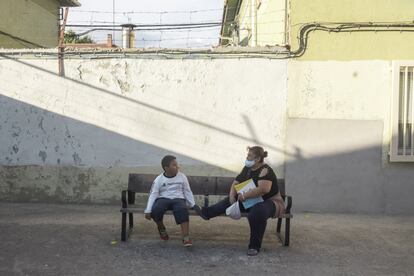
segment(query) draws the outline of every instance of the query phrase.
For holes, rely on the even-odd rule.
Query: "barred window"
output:
[[[413,108],[414,100],[414,95],[413,91],[414,83],[414,62],[393,62],[393,105],[392,110],[392,135],[390,156],[390,160],[396,162],[414,162],[414,131],[413,127],[414,117],[414,112]]]

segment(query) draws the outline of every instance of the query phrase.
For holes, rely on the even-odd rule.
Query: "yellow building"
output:
[[[60,7],[75,7],[80,5],[77,0],[2,0],[0,3],[0,48],[49,48],[58,46],[59,28],[59,22],[61,15]]]
[[[331,30],[310,26],[309,45],[306,50],[306,55],[302,58],[310,60],[327,59],[344,60],[355,59],[384,58],[389,59],[411,57],[412,49],[411,45],[414,41],[414,37],[404,32],[404,27],[394,28],[394,31],[385,33],[376,23],[413,23],[414,2],[407,0],[388,1],[390,0],[345,1],[335,0],[331,1],[319,0],[312,1],[300,0],[226,0],[224,5],[220,45],[263,46],[287,45],[294,50],[299,47],[300,30],[307,25],[314,23],[333,28]],[[372,23],[372,29],[358,27],[360,32],[351,29],[347,32],[337,29],[338,25],[332,23]],[[372,47],[373,43],[382,47]]]
[[[290,192],[296,196],[298,209],[367,212],[398,212],[412,208],[414,165],[414,68],[414,25],[413,20],[414,0],[347,0],[227,0],[225,4],[220,44],[244,46],[285,46],[289,54],[276,56],[287,60],[286,142],[285,146],[286,152],[295,152],[295,156],[288,156],[285,161],[285,176]],[[319,195],[317,202],[312,195]]]

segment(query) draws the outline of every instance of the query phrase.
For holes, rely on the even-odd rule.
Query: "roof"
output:
[[[82,5],[77,1],[79,0],[59,0],[59,3],[61,7],[78,7]]]
[[[236,17],[239,12],[240,6],[243,0],[225,0],[225,5],[223,11],[222,23],[221,32],[221,37],[226,37],[230,36],[230,33],[232,29],[232,24],[235,20]],[[227,44],[228,40],[226,39],[220,39],[220,44]]]

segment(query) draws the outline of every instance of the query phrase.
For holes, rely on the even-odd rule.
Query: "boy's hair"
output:
[[[162,169],[165,170],[165,167],[169,167],[169,166],[173,160],[176,160],[176,157],[171,155],[167,155],[163,157],[161,161]]]

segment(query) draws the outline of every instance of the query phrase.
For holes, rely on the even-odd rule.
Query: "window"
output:
[[[390,161],[399,162],[414,162],[414,131],[413,127],[414,117],[414,112],[413,108],[414,100],[414,94],[413,90],[414,84],[414,62],[393,62],[393,94],[392,117],[392,133],[391,142]]]

